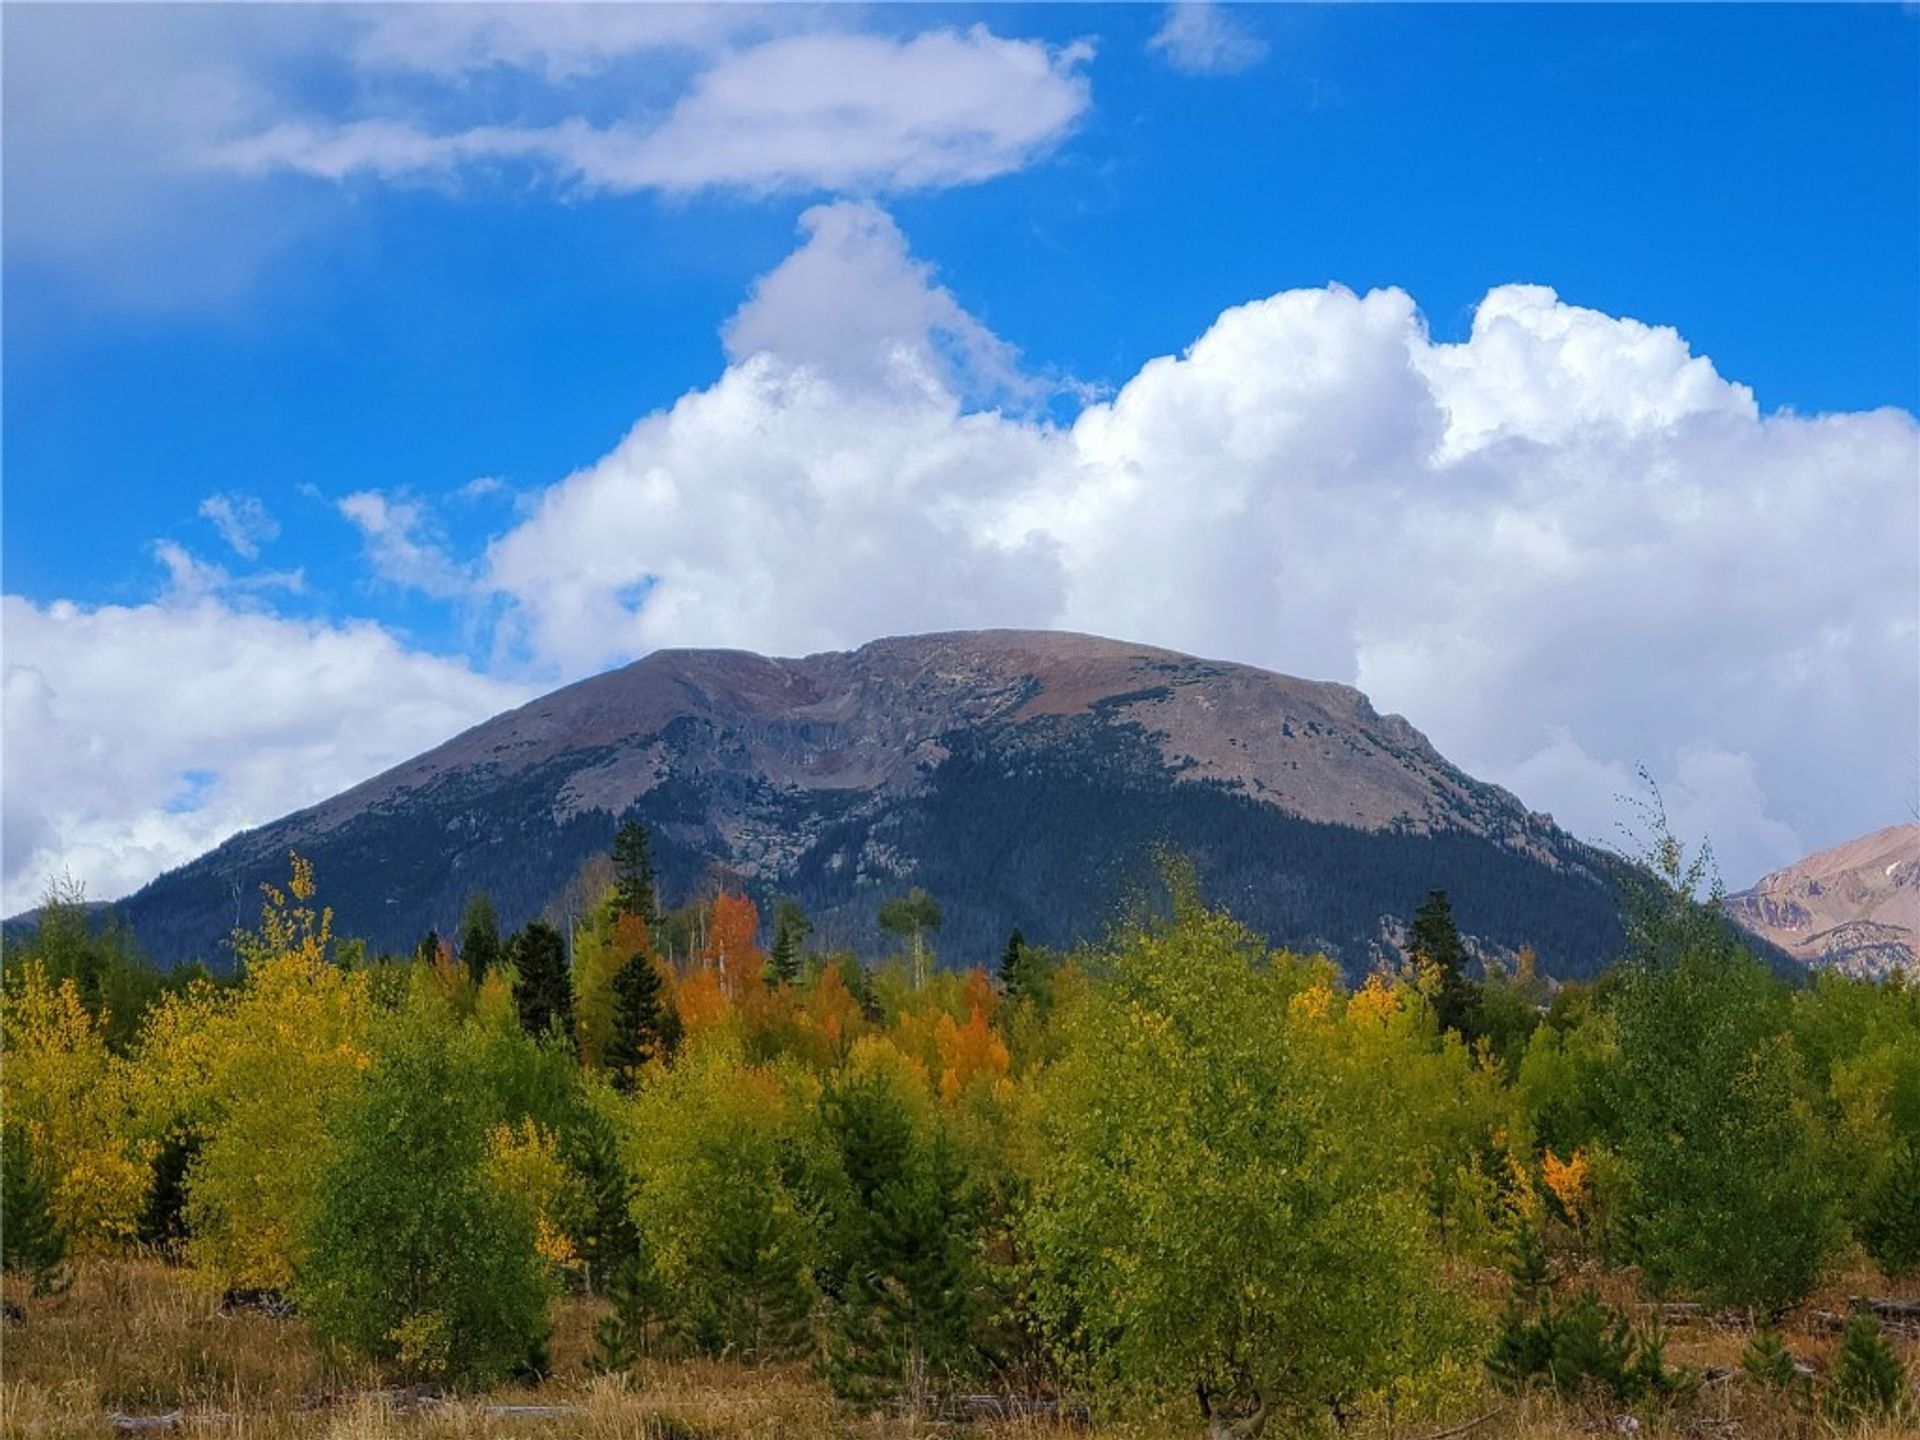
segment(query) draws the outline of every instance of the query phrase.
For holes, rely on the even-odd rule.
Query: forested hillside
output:
[[[1207,896],[1193,869],[1169,857],[1139,906],[1100,943],[1061,951],[1009,933],[990,967],[942,968],[943,905],[915,889],[880,908],[890,953],[873,965],[830,945],[791,899],[763,917],[747,893],[722,887],[665,910],[649,832],[629,822],[603,860],[605,885],[570,937],[538,920],[504,934],[482,896],[453,930],[386,959],[338,933],[308,861],[267,894],[232,977],[157,972],[77,906],[54,904],[36,936],[6,958],[4,1257],[36,1346],[46,1325],[71,1349],[27,1350],[30,1380],[8,1389],[9,1422],[61,1430],[128,1403],[294,1407],[290,1384],[542,1390],[563,1433],[594,1434],[707,1356],[749,1390],[763,1374],[818,1386],[827,1414],[935,1417],[978,1399],[1171,1434],[1420,1433],[1486,1413],[1620,1416],[1687,1434],[1697,1421],[1899,1426],[1913,1404],[1901,1328],[1920,1263],[1920,993],[1829,973],[1795,991],[1741,945],[1670,843],[1626,896],[1622,963],[1592,983],[1552,984],[1526,954],[1477,974],[1444,890],[1413,908],[1404,962],[1352,983],[1325,958],[1275,948]],[[208,1390],[206,1360],[160,1376],[93,1337],[102,1321],[64,1299],[78,1276],[127,1275],[138,1254],[237,1306],[263,1307],[320,1349],[253,1393]],[[1708,1364],[1684,1327],[1712,1317],[1739,1337],[1730,1364]],[[1847,1317],[1834,1285],[1886,1298]],[[58,1368],[95,1353],[84,1382]]]

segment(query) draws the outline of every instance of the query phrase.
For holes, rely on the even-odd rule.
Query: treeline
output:
[[[963,972],[933,964],[941,907],[925,893],[899,897],[883,915],[901,953],[876,967],[813,948],[806,914],[724,891],[663,909],[642,829],[620,831],[605,893],[569,934],[537,922],[503,937],[481,903],[456,934],[381,960],[334,936],[305,862],[268,895],[235,979],[135,977],[137,956],[59,909],[7,959],[4,1023],[6,1265],[55,1285],[65,1254],[152,1246],[225,1287],[284,1291],[327,1343],[407,1377],[478,1383],[545,1370],[549,1300],[566,1288],[606,1296],[594,1364],[618,1372],[651,1353],[810,1361],[851,1403],[920,1402],[955,1386],[1066,1389],[1117,1409],[1183,1406],[1249,1436],[1273,1418],[1442,1413],[1492,1381],[1662,1404],[1686,1391],[1659,1342],[1572,1280],[1598,1266],[1635,1267],[1651,1293],[1748,1310],[1760,1323],[1749,1366],[1789,1391],[1802,1382],[1770,1323],[1843,1264],[1920,1272],[1920,989],[1827,976],[1794,991],[1738,945],[1673,859],[1633,900],[1623,960],[1596,984],[1552,985],[1521,964],[1473,979],[1444,893],[1419,907],[1406,966],[1350,987],[1327,960],[1272,950],[1171,868],[1165,906],[1070,954],[1008,941],[992,962]],[[1870,1318],[1859,1319],[1817,1404],[1836,1414],[1902,1405],[1907,1382]],[[1496,1265],[1514,1276],[1504,1309],[1473,1282]]]

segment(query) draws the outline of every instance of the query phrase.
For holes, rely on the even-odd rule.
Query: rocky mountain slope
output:
[[[1920,977],[1920,823],[1889,827],[1813,855],[1764,877],[1754,887],[1728,897],[1727,910],[1737,922],[1812,968],[1832,967],[1857,978],[1880,978],[1900,969]]]
[[[255,914],[259,881],[284,873],[289,848],[310,856],[342,931],[398,951],[431,926],[450,929],[468,892],[490,892],[508,924],[541,911],[632,810],[653,828],[669,902],[725,871],[761,897],[793,893],[815,914],[822,942],[877,950],[873,914],[881,900],[919,883],[946,906],[940,949],[957,962],[987,958],[1016,924],[1033,940],[1061,944],[1096,935],[1150,880],[1158,847],[1191,855],[1209,892],[1277,941],[1324,948],[1363,969],[1430,887],[1448,887],[1463,928],[1496,950],[1534,944],[1550,972],[1590,973],[1616,950],[1610,860],[1448,762],[1403,718],[1379,715],[1358,690],[1087,636],[1046,632],[974,632],[879,640],[856,651],[779,660],[733,651],[663,651],[495,718],[324,803],[238,837],[133,895],[121,908],[159,957],[217,956],[222,937]]]

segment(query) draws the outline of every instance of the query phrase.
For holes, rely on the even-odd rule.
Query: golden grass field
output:
[[[571,1298],[556,1305],[552,1378],[542,1385],[418,1403],[410,1393],[383,1391],[378,1376],[341,1368],[319,1352],[300,1320],[218,1314],[217,1300],[188,1273],[152,1260],[82,1261],[64,1292],[34,1299],[9,1289],[29,1318],[0,1332],[0,1422],[7,1436],[65,1437],[111,1435],[114,1416],[153,1417],[179,1413],[169,1426],[137,1433],[235,1437],[240,1440],[412,1440],[416,1437],[525,1437],[530,1440],[870,1440],[896,1436],[967,1435],[982,1440],[1075,1435],[1135,1440],[1198,1436],[1202,1429],[1192,1411],[1177,1410],[1158,1420],[1096,1422],[1093,1428],[1033,1419],[963,1425],[895,1415],[861,1415],[839,1406],[806,1367],[743,1366],[701,1361],[650,1362],[629,1384],[591,1377],[584,1368],[599,1302]],[[1458,1415],[1390,1425],[1383,1416],[1361,1417],[1343,1432],[1357,1440],[1422,1440],[1494,1411],[1468,1434],[1488,1440],[1538,1440],[1545,1436],[1623,1433],[1617,1412],[1559,1405],[1544,1396],[1511,1402],[1491,1392],[1463,1397]],[[1824,1423],[1736,1376],[1663,1413],[1641,1413],[1639,1435],[1776,1439],[1833,1434]],[[1691,1326],[1669,1330],[1669,1360],[1692,1369],[1735,1364],[1747,1337],[1739,1331]],[[1795,1356],[1824,1369],[1835,1342],[1795,1325],[1787,1335]],[[1913,1425],[1883,1424],[1850,1432],[1861,1440],[1920,1434]],[[1843,1277],[1808,1308],[1841,1308],[1850,1289]],[[1919,1346],[1909,1339],[1898,1342],[1911,1371],[1920,1365]],[[511,1406],[551,1407],[558,1413],[513,1414]]]

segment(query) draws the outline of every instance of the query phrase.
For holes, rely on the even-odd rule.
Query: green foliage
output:
[[[1920,1271],[1920,1143],[1904,1136],[1886,1161],[1867,1194],[1859,1224],[1860,1239],[1871,1257],[1890,1278],[1903,1279]]]
[[[501,963],[503,957],[496,913],[491,899],[485,893],[476,893],[468,898],[461,923],[460,957],[473,984],[477,986],[484,980],[489,970]]]
[[[1027,946],[1023,933],[1016,927],[1009,936],[998,965],[998,977],[1004,994],[1016,1002],[1029,998],[1030,981]]]
[[[535,1216],[493,1187],[488,1171],[486,1076],[470,1045],[441,1017],[417,1005],[382,1025],[362,1088],[339,1123],[336,1152],[325,1171],[303,1236],[295,1289],[303,1309],[320,1338],[414,1377],[487,1381],[543,1360],[548,1285],[535,1248]]]
[[[595,1324],[594,1347],[586,1363],[591,1374],[626,1375],[648,1353],[651,1327],[665,1311],[665,1297],[651,1263],[635,1252],[615,1268],[604,1292],[612,1308]]]
[[[1687,1387],[1688,1379],[1666,1368],[1664,1335],[1657,1327],[1637,1335],[1625,1317],[1599,1299],[1591,1289],[1583,1290],[1571,1303],[1559,1305],[1553,1296],[1544,1250],[1531,1228],[1521,1231],[1510,1270],[1513,1286],[1484,1364],[1498,1388],[1515,1395],[1542,1383],[1564,1399],[1594,1389],[1621,1403],[1669,1397]]]
[[[616,829],[612,852],[617,910],[637,916],[651,931],[659,922],[658,884],[651,856],[648,832],[637,819],[628,819]]]
[[[613,1021],[604,1059],[617,1087],[629,1091],[635,1088],[642,1068],[651,1061],[668,1059],[678,1047],[682,1034],[678,1016],[666,997],[664,979],[652,955],[642,948],[631,955],[614,973],[612,988],[614,995]]]
[[[651,1073],[627,1111],[623,1151],[634,1185],[630,1211],[661,1293],[668,1297],[665,1321],[671,1334],[697,1351],[757,1358],[794,1354],[811,1344],[811,1317],[817,1297],[812,1274],[826,1251],[820,1200],[824,1155],[807,1077],[788,1066],[747,1066],[735,1045],[717,1040],[693,1048],[665,1071]]]
[[[1811,1379],[1800,1372],[1778,1331],[1770,1326],[1760,1326],[1755,1330],[1740,1359],[1742,1371],[1757,1384],[1782,1392],[1803,1403],[1811,1396]]]
[[[1619,1154],[1633,1180],[1624,1219],[1626,1247],[1657,1283],[1677,1285],[1712,1301],[1774,1312],[1804,1297],[1816,1281],[1837,1237],[1831,1178],[1825,1165],[1805,1067],[1788,1030],[1787,993],[1693,896],[1705,873],[1703,858],[1685,864],[1679,844],[1663,833],[1653,849],[1651,877],[1641,885],[1628,928],[1631,946],[1610,999],[1618,1047],[1610,1069],[1611,1096],[1619,1124]]]
[[[1887,1339],[1877,1318],[1864,1308],[1849,1316],[1826,1387],[1822,1406],[1829,1418],[1841,1424],[1864,1419],[1903,1417],[1912,1410],[1908,1378],[1897,1354]]]
[[[913,963],[913,974],[916,987],[925,981],[925,937],[928,932],[938,930],[943,922],[943,911],[938,902],[923,888],[915,886],[903,897],[898,897],[882,902],[877,913],[877,922],[881,929],[909,941]]]
[[[1061,1008],[1062,1052],[1040,1082],[1031,1198],[1020,1228],[1033,1262],[1033,1299],[1059,1357],[1071,1373],[1105,1391],[1157,1401],[1198,1393],[1209,1413],[1308,1410],[1418,1371],[1456,1334],[1458,1307],[1442,1286],[1416,1186],[1372,1138],[1328,1122],[1338,1083],[1296,1034],[1319,1024],[1317,1004],[1291,1005],[1322,972],[1266,953],[1250,933],[1226,917],[1182,904],[1172,922],[1142,928],[1101,961],[1105,979]]]
[[[506,958],[514,973],[514,997],[521,1025],[526,1034],[536,1038],[558,1031],[573,1043],[573,995],[564,939],[556,928],[536,919],[514,935],[506,948]]]
[[[11,1273],[32,1276],[37,1290],[44,1276],[65,1257],[66,1239],[55,1220],[51,1204],[51,1186],[35,1163],[25,1128],[16,1121],[0,1126],[0,1267]]]
[[[1441,1030],[1453,1032],[1469,1045],[1480,1032],[1480,991],[1466,975],[1466,950],[1453,917],[1447,891],[1435,889],[1416,910],[1410,925],[1408,945],[1410,956],[1421,971],[1421,984],[1428,994]]]
[[[954,1141],[883,1071],[843,1075],[824,1096],[820,1113],[844,1179],[833,1219],[835,1290],[826,1373],[838,1395],[870,1403],[903,1391],[918,1401],[932,1382],[969,1368],[981,1290],[976,1256],[978,1203]]]
[[[1640,958],[1627,970],[1614,1004],[1618,1041],[1614,1077],[1621,1128],[1620,1153],[1633,1178],[1628,1215],[1628,1244],[1655,1280],[1676,1284],[1711,1301],[1774,1311],[1803,1298],[1817,1279],[1835,1238],[1831,1192],[1805,1093],[1805,1073],[1783,1024],[1783,997],[1772,978],[1743,952],[1721,949]]]
[[[145,1014],[164,994],[177,993],[206,972],[199,966],[186,966],[164,974],[141,952],[131,931],[120,922],[114,909],[102,910],[86,901],[84,886],[68,878],[52,880],[43,896],[33,931],[15,944],[10,937],[5,953],[5,972],[16,977],[30,964],[40,965],[48,984],[57,990],[66,981],[73,980],[81,1003],[100,1025],[108,1049],[123,1054],[137,1035]]]
[[[143,1243],[175,1257],[182,1254],[190,1235],[187,1214],[187,1175],[201,1148],[200,1136],[188,1129],[170,1132],[160,1142],[152,1166],[152,1183],[140,1222],[139,1239]]]
[[[801,976],[802,947],[814,928],[798,901],[790,897],[782,897],[776,905],[773,922],[773,940],[766,969],[766,981],[771,984],[794,985]]]

